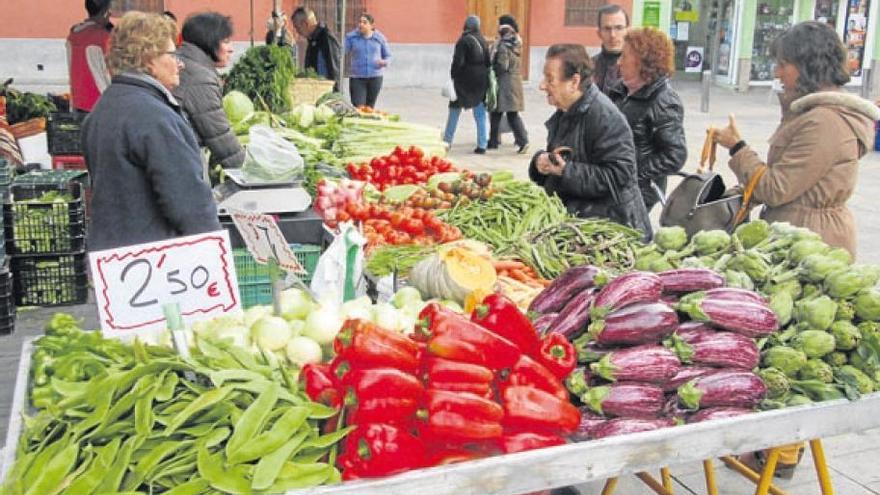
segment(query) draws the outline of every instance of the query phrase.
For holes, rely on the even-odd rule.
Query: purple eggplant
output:
[[[678,295],[674,294],[667,293],[663,293],[661,296],[660,301],[674,308],[678,304],[679,300]]]
[[[657,274],[663,285],[663,291],[676,293],[687,292],[691,292],[719,288],[724,285],[724,277],[716,272],[706,268],[680,268],[671,270],[664,271]]]
[[[559,333],[571,340],[575,338],[585,327],[589,320],[589,309],[595,294],[595,289],[587,289],[578,294],[568,302],[552,323],[551,323],[545,332],[552,332]]]
[[[546,313],[539,316],[532,321],[533,326],[538,333],[542,335],[545,334],[557,317],[559,313]]]
[[[663,428],[675,426],[676,424],[674,420],[668,418],[654,419],[644,419],[621,418],[611,420],[597,427],[593,431],[593,438],[597,439],[626,434],[657,430]]]
[[[660,345],[648,344],[625,349],[612,351],[601,358],[598,362],[592,363],[590,367],[593,373],[611,381],[630,381],[663,384],[677,374],[681,366],[681,362],[674,352]]]
[[[588,335],[585,335],[573,342],[578,356],[576,360],[580,363],[591,363],[599,361],[604,356],[613,350],[600,345],[596,342],[591,340],[587,340]]]
[[[732,301],[749,302],[756,304],[767,304],[767,300],[759,294],[751,290],[731,287],[725,287],[706,291],[704,296],[716,299],[720,299]]]
[[[681,386],[689,382],[694,379],[717,371],[717,368],[706,366],[683,366],[679,369],[678,373],[662,385],[664,392],[674,392]]]
[[[590,388],[587,393],[581,396],[581,400],[594,411],[607,417],[652,418],[657,418],[664,405],[664,395],[662,389],[654,385],[638,383],[617,383],[609,385]]]
[[[688,423],[696,423],[709,420],[717,419],[721,419],[739,416],[755,412],[751,409],[738,407],[713,407],[698,411],[688,417]]]
[[[634,271],[620,276],[611,281],[601,289],[593,302],[591,313],[592,318],[600,318],[612,312],[634,304],[658,302],[662,293],[662,282],[656,274],[648,272]]]
[[[687,313],[693,321],[708,322],[715,326],[741,334],[747,337],[757,338],[767,336],[778,330],[779,324],[776,314],[765,304],[756,304],[752,302],[719,299],[707,296],[684,299],[678,304],[678,310]]]
[[[581,415],[581,420],[576,430],[572,436],[574,441],[585,441],[593,438],[596,429],[609,421],[608,419],[595,413],[587,407],[584,406],[579,408]]]
[[[674,333],[687,343],[691,343],[708,338],[715,334],[718,330],[706,323],[702,322],[689,321],[680,324]]]
[[[760,360],[760,354],[758,348],[753,339],[733,332],[714,332],[710,335],[688,341],[678,335],[672,335],[672,345],[676,353],[682,362],[726,368],[750,370],[756,367]]]
[[[596,285],[601,285],[605,282],[606,274],[596,267],[589,264],[570,268],[559,276],[532,301],[528,308],[529,312],[542,314],[559,312],[577,294]]]
[[[719,406],[753,408],[765,397],[767,390],[763,380],[758,376],[750,371],[734,370],[720,370],[695,379],[680,387],[677,392],[679,398],[684,406],[693,410]]]
[[[590,333],[597,342],[602,345],[656,343],[676,329],[679,323],[676,311],[663,303],[655,302],[631,305],[608,314],[604,319],[599,319],[592,322],[589,327]]]
[[[682,423],[686,421],[687,416],[693,411],[691,411],[682,407],[676,394],[670,394],[667,398],[663,408],[661,416],[665,418],[670,418]]]

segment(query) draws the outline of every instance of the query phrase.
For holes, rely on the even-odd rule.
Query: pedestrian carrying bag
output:
[[[679,173],[683,178],[681,182],[667,198],[660,217],[660,226],[680,226],[685,229],[689,238],[699,231],[721,229],[731,233],[741,223],[748,218],[751,208],[752,195],[757,184],[768,168],[763,164],[753,175],[741,194],[725,195],[727,189],[721,176],[713,170],[716,158],[716,146],[712,129],[707,131],[707,136],[704,144],[699,167],[696,174]]]
[[[457,96],[454,85],[454,81],[450,78],[444,85],[441,89],[441,95],[446,98],[453,102],[457,100]]]

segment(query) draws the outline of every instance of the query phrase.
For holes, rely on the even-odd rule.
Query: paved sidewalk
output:
[[[765,90],[742,94],[719,88],[713,88],[710,114],[699,113],[699,86],[683,83],[678,88],[686,107],[685,121],[690,154],[687,170],[695,169],[707,124],[725,124],[728,113],[735,112],[744,138],[762,154],[766,152],[767,140],[780,120],[777,99]],[[844,495],[880,494],[880,429],[828,439],[824,442],[836,493]],[[83,317],[86,328],[98,326],[93,304],[60,308],[45,308],[20,312],[14,336],[0,337],[0,443],[4,442],[22,338],[41,334],[41,327],[53,313],[60,310]],[[879,210],[870,198],[880,196],[880,155],[872,152],[864,159],[858,188],[850,203],[859,222],[859,261],[880,264],[880,223],[871,218]],[[469,113],[462,116],[450,156],[456,164],[475,170],[511,169],[522,178],[526,176],[529,156],[517,155],[510,136],[504,136],[506,144],[499,150],[481,156],[472,153],[475,143],[475,125]],[[405,120],[438,126],[438,130],[445,125],[446,105],[436,88],[387,88],[380,94],[379,105],[382,110],[398,113]],[[542,123],[553,111],[534,85],[526,89],[526,111],[523,116],[531,138],[532,151],[542,147],[547,136]],[[793,480],[776,482],[778,486],[792,495],[820,494],[809,453],[804,459]],[[670,465],[676,482],[675,493],[706,493],[700,464]],[[755,487],[716,462],[716,472],[720,493],[724,495],[743,495],[753,493]],[[623,495],[652,493],[633,476],[622,477],[616,493]],[[602,483],[580,486],[582,494],[601,493]],[[733,179],[721,154],[718,168],[726,173],[730,183]],[[655,224],[658,213],[653,214]]]

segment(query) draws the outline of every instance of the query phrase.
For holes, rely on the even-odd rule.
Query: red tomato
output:
[[[348,221],[351,219],[351,215],[347,212],[343,210],[337,213],[337,221],[339,222],[343,222]]]
[[[390,215],[390,222],[392,226],[396,228],[396,227],[401,226],[402,223],[405,219],[403,214],[396,212]]]

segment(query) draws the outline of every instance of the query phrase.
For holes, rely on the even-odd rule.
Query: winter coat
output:
[[[648,215],[636,182],[636,162],[632,134],[625,118],[609,99],[593,84],[589,84],[582,97],[566,112],[559,110],[545,123],[548,130],[547,150],[554,150],[561,146],[567,146],[573,149],[573,156],[565,165],[562,176],[543,175],[536,169],[537,152],[528,169],[531,180],[540,185],[550,194],[557,194],[571,213],[583,217],[603,217],[642,231],[646,240],[652,236]]]
[[[449,107],[472,108],[484,102],[489,83],[488,71],[490,64],[489,48],[485,40],[479,32],[464,32],[456,43],[450,73],[453,81],[457,99],[449,103]]]
[[[753,194],[754,201],[766,205],[761,217],[772,222],[784,221],[816,231],[830,245],[845,248],[856,258],[856,230],[855,217],[845,204],[856,187],[859,159],[872,149],[874,140],[874,121],[880,119],[880,110],[870,102],[851,94],[835,91],[813,93],[795,100],[788,111],[784,111],[782,122],[770,140],[766,172],[758,181]],[[747,184],[754,173],[765,162],[747,145],[734,155],[729,162],[741,185]]]
[[[197,46],[185,41],[177,52],[185,67],[180,72],[180,85],[172,92],[185,112],[199,139],[199,144],[208,148],[211,153],[211,165],[219,164],[226,168],[236,168],[241,166],[246,155],[232,129],[230,122],[223,107],[220,80],[211,57]]]
[[[495,108],[489,110],[496,112],[522,112],[524,108],[523,85],[521,70],[522,41],[517,34],[510,37],[505,37],[496,42],[493,58],[492,65],[497,81],[497,99]]]
[[[304,61],[304,67],[313,69],[327,79],[336,81],[340,70],[341,47],[339,42],[330,30],[323,24],[319,24],[307,41],[307,46]],[[334,90],[339,89],[334,86]],[[319,57],[321,61],[319,64]]]
[[[162,240],[220,229],[216,207],[209,185],[202,179],[203,169],[200,150],[194,132],[185,119],[182,110],[159,83],[144,76],[117,75],[82,125],[82,144],[92,186],[91,219],[88,231],[88,248],[93,251]]]
[[[612,88],[609,96],[625,116],[633,133],[637,163],[639,187],[648,212],[661,199],[651,183],[655,184],[661,191],[666,192],[667,176],[681,169],[685,163],[687,156],[687,148],[683,123],[683,106],[679,97],[670,85],[666,77],[661,77],[630,95],[621,81]]]
[[[594,68],[593,77],[593,81],[604,94],[608,95],[610,91],[621,79],[618,62],[622,52],[614,53],[605,51],[603,47],[602,51],[593,57]]]

